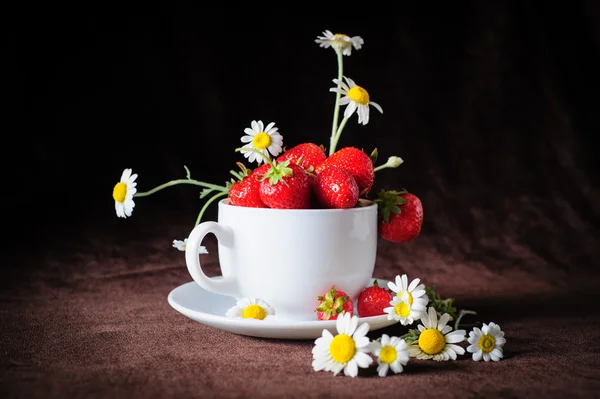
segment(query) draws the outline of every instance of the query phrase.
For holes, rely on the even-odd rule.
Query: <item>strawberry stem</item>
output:
[[[274,185],[281,181],[286,185],[289,184],[282,177],[289,176],[293,176],[293,171],[288,166],[290,162],[288,160],[278,163],[275,162],[261,152],[255,149],[251,148],[238,148],[234,150],[237,152],[244,151],[251,151],[261,155],[268,163],[272,167],[262,176],[261,181],[269,178],[269,184]]]

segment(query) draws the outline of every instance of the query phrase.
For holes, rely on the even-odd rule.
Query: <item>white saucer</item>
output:
[[[168,296],[168,302],[175,310],[192,319],[206,325],[219,329],[237,334],[265,338],[290,339],[315,339],[321,336],[324,328],[335,334],[335,320],[314,320],[301,321],[277,320],[277,316],[263,320],[229,318],[225,316],[226,311],[236,303],[235,298],[212,293],[205,290],[194,282],[190,282],[173,289]],[[360,318],[359,324],[363,322],[369,323],[371,332],[397,323],[395,320],[388,320],[386,315]],[[377,279],[380,286],[387,287],[388,280]]]

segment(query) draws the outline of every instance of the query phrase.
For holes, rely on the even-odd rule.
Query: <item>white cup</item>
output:
[[[275,309],[275,316],[279,319],[302,320],[317,320],[315,309],[318,304],[317,296],[325,294],[332,286],[345,292],[354,300],[372,277],[376,258],[377,244],[377,205],[370,205],[348,209],[315,209],[295,210],[245,207],[229,205],[227,200],[221,200],[218,205],[218,222],[204,222],[195,227],[189,235],[185,253],[188,270],[195,282],[207,291],[240,299],[244,297],[256,297],[264,300]],[[203,271],[199,260],[198,251],[204,236],[212,232],[218,238],[218,253],[222,274],[222,279],[209,278]]]

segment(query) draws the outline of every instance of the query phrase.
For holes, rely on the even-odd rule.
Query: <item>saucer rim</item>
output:
[[[224,322],[233,326],[252,327],[260,327],[268,330],[286,328],[300,328],[298,327],[311,328],[321,327],[326,328],[335,328],[336,324],[336,320],[285,320],[269,319],[261,320],[234,318],[223,315],[222,316],[190,309],[176,303],[173,298],[175,290],[188,285],[197,284],[195,281],[189,281],[174,288],[170,291],[167,297],[169,305],[184,316],[189,317],[188,314],[198,318],[212,321],[220,323]],[[387,314],[373,316],[361,317],[357,315],[359,322],[366,322],[370,324],[380,322],[387,321]],[[371,278],[371,285],[376,279],[380,286],[386,286],[390,280],[378,278]],[[219,296],[233,298],[230,296],[219,294],[214,294]]]

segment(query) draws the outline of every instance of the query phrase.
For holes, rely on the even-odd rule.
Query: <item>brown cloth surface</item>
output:
[[[375,276],[390,279],[401,272],[422,279],[427,285],[435,285],[440,295],[455,297],[459,307],[477,310],[479,321],[499,323],[506,334],[505,359],[496,363],[473,362],[467,354],[454,362],[410,361],[403,374],[379,378],[373,368],[361,371],[356,379],[313,371],[311,366],[313,342],[260,339],[224,332],[188,319],[170,307],[166,298],[171,289],[191,280],[184,265],[183,254],[169,247],[171,238],[187,228],[184,224],[170,225],[165,214],[149,229],[131,219],[124,223],[110,223],[118,229],[103,232],[90,226],[59,242],[57,249],[38,253],[28,264],[14,259],[18,266],[3,274],[0,313],[0,398],[100,397],[105,398],[155,397],[159,398],[206,397],[246,398],[279,397],[317,398],[330,397],[395,397],[399,395],[417,398],[520,397],[594,397],[600,390],[600,344],[597,279],[577,273],[576,265],[569,271],[551,267],[543,258],[522,244],[511,243],[499,254],[499,242],[512,242],[512,237],[497,237],[498,243],[481,240],[473,243],[488,249],[476,259],[468,260],[458,248],[451,253],[444,250],[442,240],[425,232],[415,242],[399,245],[380,241]],[[218,274],[215,240],[205,242],[211,253],[206,264],[210,275]],[[405,331],[397,325],[369,334],[373,339],[384,333],[398,335]]]

